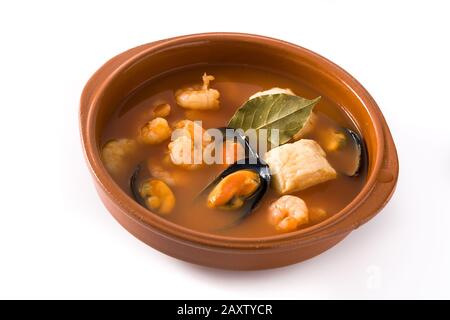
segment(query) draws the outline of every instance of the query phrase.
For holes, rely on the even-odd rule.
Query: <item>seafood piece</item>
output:
[[[330,128],[323,133],[325,136],[324,141],[322,145],[326,152],[335,152],[342,149],[346,144],[348,142],[347,139],[345,132],[336,130]]]
[[[140,196],[144,199],[146,207],[151,210],[154,210],[161,214],[165,215],[170,213],[173,209],[175,205],[175,197],[172,191],[168,185],[164,182],[160,180],[156,179],[148,179],[141,184],[139,191]]]
[[[163,103],[156,105],[152,111],[153,118],[154,117],[160,117],[165,118],[169,116],[171,111],[171,107],[170,104],[166,103]]]
[[[290,232],[296,230],[300,226],[308,223],[309,221],[308,209],[306,204],[301,198],[294,196],[290,195],[286,195],[281,197],[270,205],[269,210],[269,220],[271,224],[275,226],[278,231],[286,232]]]
[[[168,146],[170,159],[173,164],[190,170],[199,168],[202,164],[202,151],[201,147],[196,147],[191,139],[186,136],[182,136],[172,141]]]
[[[362,167],[366,164],[367,160],[367,153],[365,145],[363,141],[359,135],[355,132],[347,128],[344,130],[347,135],[348,139],[346,139],[352,141],[348,146],[351,150],[353,157],[352,161],[349,161],[349,167],[343,168],[342,172],[348,176],[355,176],[359,175]]]
[[[185,170],[181,170],[173,166],[171,162],[167,163],[159,164],[155,161],[147,161],[146,163],[147,169],[151,177],[161,180],[167,184],[172,187],[179,186],[183,186],[189,184],[189,174]]]
[[[223,209],[239,209],[239,216],[233,223],[229,224],[226,228],[234,226],[241,222],[244,218],[251,214],[258,205],[268,189],[270,183],[271,177],[269,168],[267,164],[260,160],[259,156],[252,148],[247,138],[242,134],[237,131],[230,131],[225,128],[218,128],[222,132],[226,141],[233,141],[240,144],[243,148],[246,156],[244,163],[237,162],[229,166],[200,192],[196,199],[203,199],[207,196],[207,203],[211,203],[210,207],[224,205],[224,199],[228,206],[222,206]],[[240,189],[238,186],[237,190],[229,187],[236,185],[230,180],[248,178],[258,182],[257,187],[253,181],[247,181],[249,188]],[[229,194],[230,189],[234,195],[227,203],[226,201],[231,197],[223,195]],[[244,194],[236,197],[236,193],[242,193]],[[240,174],[235,176],[236,172]],[[255,190],[251,189],[256,186]],[[257,180],[255,174],[258,176]]]
[[[182,120],[174,123],[174,134],[173,138],[175,139],[181,136],[185,136],[192,140],[196,144],[200,144],[205,147],[211,140],[211,138],[207,132],[203,128],[200,122],[188,120]]]
[[[209,208],[231,209],[230,210],[241,208],[246,199],[253,195],[260,185],[260,177],[255,171],[247,170],[241,170],[232,173],[221,180],[208,195],[207,204]]]
[[[337,161],[335,165],[337,170],[350,177],[357,176],[367,161],[367,155],[365,145],[362,139],[357,133],[347,128],[344,128],[340,131],[332,131],[327,134],[324,144],[327,151],[335,153],[341,153],[345,160]]]
[[[182,107],[187,109],[204,110],[215,110],[219,108],[219,101],[220,95],[219,91],[215,89],[209,88],[210,81],[215,80],[214,76],[204,73],[202,77],[203,82],[203,86],[196,86],[183,89],[180,89],[175,92],[175,96],[177,104]]]
[[[303,139],[292,143],[290,143],[274,148],[267,152],[264,159],[269,166],[272,174],[273,187],[280,194],[286,194],[302,190],[320,183],[336,178],[336,172],[326,159],[324,150],[313,140]]]
[[[228,141],[218,145],[214,142],[209,143],[205,148],[203,152],[203,158],[207,164],[222,164],[228,166],[245,157],[245,151],[241,144],[237,142],[232,142]]]
[[[127,168],[127,163],[137,150],[137,143],[135,140],[122,138],[124,139],[115,139],[108,142],[103,146],[101,154],[102,160],[106,167],[108,171],[112,174],[116,175],[123,172]]]
[[[146,144],[158,144],[168,139],[171,135],[172,131],[166,119],[158,117],[148,122],[145,126],[141,128],[140,133],[139,140]]]
[[[230,165],[243,158],[245,154],[245,151],[241,144],[236,142],[231,142],[233,143],[225,143],[223,147],[223,163],[226,165]]]
[[[208,145],[211,140],[211,138],[205,130],[198,124],[190,120],[182,120],[175,124],[171,143],[168,146],[170,158],[173,164],[180,166],[187,169],[198,169],[203,163],[203,150]]]

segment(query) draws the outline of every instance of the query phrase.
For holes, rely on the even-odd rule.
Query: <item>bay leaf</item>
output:
[[[242,129],[244,132],[250,129],[254,129],[257,131],[264,129],[268,130],[267,139],[269,143],[276,143],[274,134],[272,130],[279,129],[279,143],[283,144],[289,141],[307,122],[315,105],[317,104],[321,97],[310,100],[299,96],[280,93],[278,94],[269,94],[256,97],[245,102],[235,113],[229,122],[228,127],[235,129]]]

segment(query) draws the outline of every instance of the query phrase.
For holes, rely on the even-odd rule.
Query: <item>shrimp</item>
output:
[[[309,222],[309,218],[308,209],[305,202],[301,198],[294,196],[286,195],[281,197],[270,205],[269,210],[270,213],[269,218],[270,223],[275,226],[278,231],[284,232],[288,232],[296,230],[300,226]]]
[[[245,151],[241,144],[239,143],[233,142],[231,143],[224,143],[223,150],[223,164],[228,166],[245,157]]]
[[[245,157],[245,151],[241,144],[236,142],[232,142],[228,141],[223,143],[221,146],[216,145],[215,140],[207,145],[204,149],[203,154],[203,158],[206,163],[210,164],[214,163],[218,164],[222,164],[228,166]]]
[[[184,108],[188,109],[203,110],[215,110],[219,108],[219,99],[220,95],[219,91],[215,89],[209,88],[210,81],[215,80],[214,76],[204,73],[202,77],[203,83],[201,87],[197,86],[191,87],[184,89],[180,89],[176,91],[175,96],[177,104]]]
[[[140,196],[145,199],[145,204],[149,209],[158,211],[161,214],[165,215],[170,213],[173,209],[175,205],[175,197],[172,191],[168,185],[164,182],[160,180],[155,179],[151,179],[142,183],[139,189]]]
[[[193,140],[186,136],[181,136],[171,142],[168,146],[169,151],[170,159],[173,164],[181,167],[190,170],[199,168],[202,164],[202,151],[201,146],[199,147],[194,145]]]
[[[166,103],[163,103],[156,105],[152,111],[153,116],[156,117],[160,117],[164,118],[169,116],[171,111],[171,107],[170,104]]]
[[[116,175],[124,171],[127,165],[127,161],[136,153],[138,144],[135,140],[122,138],[124,139],[118,139],[112,140],[108,142],[103,146],[101,155],[103,163],[104,163],[107,169],[111,174]]]
[[[211,140],[211,138],[207,132],[199,125],[192,121],[188,120],[182,120],[175,124],[175,129],[172,136],[172,141],[168,146],[170,158],[173,164],[178,165],[187,169],[195,169],[200,167],[203,162],[203,150]]]
[[[145,126],[141,128],[140,133],[140,141],[147,144],[158,144],[169,138],[172,132],[167,121],[164,118],[158,117],[148,122]]]
[[[206,146],[211,140],[210,135],[205,131],[201,125],[194,121],[188,120],[182,120],[174,124],[175,131],[174,134],[176,139],[181,136],[185,136],[194,141],[192,143],[199,144]]]
[[[148,162],[148,163],[147,167],[152,177],[154,177],[164,182],[170,186],[174,186],[178,183],[177,182],[173,174],[169,171],[164,168],[160,165],[153,163]]]
[[[153,177],[164,182],[171,187],[186,185],[189,183],[189,175],[186,171],[177,169],[173,167],[173,165],[170,161],[164,158],[161,164],[157,162],[151,160],[147,160],[147,167],[150,174]]]

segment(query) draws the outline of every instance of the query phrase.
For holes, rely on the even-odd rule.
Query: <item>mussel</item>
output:
[[[144,181],[144,169],[142,169],[147,167],[142,164],[142,163],[137,165],[135,169],[130,178],[130,189],[133,197],[136,202],[145,207],[146,207],[145,200],[141,195],[140,192],[140,184]],[[148,171],[147,173],[145,176],[148,176]]]
[[[353,154],[353,161],[349,161],[348,168],[343,172],[349,176],[358,176],[362,172],[362,168],[366,165],[367,159],[367,150],[364,142],[360,136],[355,132],[347,128],[343,131],[347,134],[349,142],[351,140],[351,146]]]
[[[261,159],[256,151],[251,147],[247,138],[242,134],[237,131],[231,130],[226,130],[229,128],[218,128],[223,133],[224,141],[229,140],[237,141],[244,147],[245,153],[245,158],[238,161],[228,167],[201,191],[197,199],[206,200],[207,207],[214,208],[237,211],[240,213],[238,218],[233,225],[239,222],[248,215],[256,208],[268,189],[271,177],[269,166]]]
[[[261,180],[258,173],[252,170],[244,169],[234,172],[224,177],[210,192],[207,199],[207,206],[210,208],[216,208],[230,210],[238,209],[242,207],[247,199],[254,195],[254,194],[259,188]]]
[[[134,199],[142,206],[163,215],[169,214],[174,208],[175,204],[175,197],[169,186],[164,181],[152,177],[146,168],[143,164],[138,164],[130,179],[130,188]]]
[[[366,166],[367,160],[367,153],[365,144],[362,138],[357,133],[350,129],[346,128],[342,128],[342,129],[329,133],[328,138],[325,144],[325,149],[331,153],[338,152],[343,156],[335,162],[335,169],[345,175],[351,177],[357,176],[365,170],[362,169]]]

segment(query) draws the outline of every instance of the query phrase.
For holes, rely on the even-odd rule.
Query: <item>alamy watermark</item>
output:
[[[193,165],[205,163],[206,164],[230,164],[235,162],[242,163],[256,163],[256,159],[255,155],[263,156],[268,150],[279,145],[279,129],[251,129],[244,132],[242,129],[233,129],[229,128],[223,129],[211,128],[205,130],[202,125],[202,121],[194,121],[185,126],[174,130],[171,136],[171,142],[169,146],[172,160],[175,164]],[[242,140],[244,137],[246,141]]]

